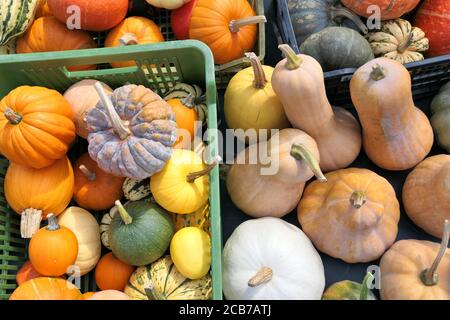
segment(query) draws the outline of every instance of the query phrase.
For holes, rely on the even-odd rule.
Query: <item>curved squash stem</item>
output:
[[[121,46],[136,45],[138,44],[138,40],[135,34],[131,33],[125,33],[119,40],[120,47]]]
[[[96,175],[95,172],[90,171],[85,165],[81,165],[80,164],[79,169],[86,177],[89,181],[94,181],[96,179]]]
[[[55,215],[51,213],[47,215],[48,223],[46,230],[51,231],[55,231],[60,229],[60,227],[58,223]]]
[[[263,15],[259,15],[257,16],[249,17],[241,19],[235,20],[230,21],[229,28],[232,33],[234,33],[239,32],[240,28],[249,25],[253,24],[266,23],[267,21],[266,17]]]
[[[268,81],[265,74],[263,67],[260,60],[254,52],[248,52],[250,53],[245,53],[245,56],[249,59],[251,64],[253,68],[254,76],[254,80],[253,85],[255,89],[263,89],[266,85]]]
[[[369,289],[369,284],[373,282],[374,277],[372,273],[368,272],[364,278],[362,283],[361,285],[361,289],[360,293],[359,300],[366,300],[368,299]]]
[[[202,170],[197,172],[189,173],[186,178],[187,182],[192,183],[194,183],[196,179],[197,179],[209,173],[218,165],[222,162],[222,158],[220,156],[216,156],[213,160],[211,164],[209,164],[206,168]]]
[[[191,109],[195,107],[195,101],[196,97],[195,94],[191,93],[188,96],[180,100],[183,105],[188,108]]]
[[[446,252],[448,246],[450,233],[450,221],[445,219],[442,240],[437,256],[433,263],[431,267],[424,270],[421,272],[420,277],[424,285],[428,286],[432,286],[437,285],[439,281],[439,277],[436,272],[439,265]]]
[[[377,64],[372,67],[372,71],[370,75],[371,79],[377,81],[384,79],[386,76],[386,70],[379,64]]]
[[[21,232],[21,237],[24,238],[32,238],[33,235],[39,230],[41,221],[42,219],[42,210],[34,209],[32,207],[21,212],[21,222],[20,226]]]
[[[367,34],[369,31],[367,27],[358,16],[349,10],[345,8],[341,7],[331,7],[330,12],[332,21],[333,20],[337,18],[344,17],[350,19],[360,30],[363,34]]]
[[[115,203],[116,208],[118,211],[124,223],[127,225],[131,224],[133,221],[133,219],[126,210],[123,206],[119,199]]]
[[[367,199],[365,193],[361,191],[356,191],[351,194],[350,202],[351,204],[354,208],[359,209],[366,203]]]
[[[412,43],[414,39],[414,34],[411,32],[407,38],[401,43],[399,45],[397,49],[398,52],[400,53],[404,53],[409,47]]]
[[[273,276],[273,272],[271,268],[267,267],[262,267],[248,282],[248,286],[251,287],[255,287],[268,282],[271,281],[271,280]]]
[[[291,150],[290,155],[294,157],[296,159],[300,161],[304,161],[320,182],[327,182],[327,178],[324,175],[321,170],[318,162],[309,150],[302,145],[298,144],[293,144],[291,148]]]
[[[286,64],[285,65],[288,70],[294,70],[300,68],[301,64],[303,63],[303,59],[294,52],[294,50],[288,45],[286,44],[282,44],[277,47],[282,51],[287,60]]]
[[[130,135],[130,131],[124,126],[112,103],[110,98],[107,95],[103,87],[100,82],[96,82],[95,88],[102,102],[106,109],[107,113],[112,125],[114,132],[119,136],[121,140],[125,140]]]
[[[22,117],[20,114],[9,107],[7,107],[3,112],[5,117],[9,122],[10,123],[15,125],[20,123],[22,119]]]

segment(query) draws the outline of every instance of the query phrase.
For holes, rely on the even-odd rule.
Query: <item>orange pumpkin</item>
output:
[[[88,153],[84,153],[74,164],[74,174],[75,178],[74,189],[74,198],[78,205],[84,209],[97,211],[109,209],[114,206],[115,201],[122,198],[123,194],[122,186],[125,178],[121,177],[117,177],[107,173],[100,169],[95,161],[91,159]]]
[[[110,252],[101,258],[96,268],[95,273],[95,279],[98,287],[102,290],[114,290],[123,291],[128,282],[129,279],[134,271],[134,267],[118,259]]]
[[[159,27],[152,20],[142,17],[129,17],[108,33],[105,42],[105,47],[114,47],[130,45],[144,44],[164,42],[164,38]],[[111,65],[115,68],[135,66],[136,65],[134,61],[127,61],[125,62],[112,62]]]
[[[36,19],[40,17],[51,16],[53,15],[49,7],[48,2],[47,0],[40,0],[39,2],[35,16]]]
[[[379,9],[381,16],[381,20],[388,20],[398,18],[408,12],[412,10],[419,4],[420,0],[342,0],[342,3],[347,7],[359,15],[366,17],[370,17],[374,13],[371,8],[375,7]]]
[[[194,139],[195,133],[195,122],[198,121],[198,117],[196,111],[194,107],[195,105],[193,101],[196,98],[191,95],[186,98],[182,99],[171,99],[167,101],[170,106],[175,114],[176,120],[178,127],[178,136],[176,144],[173,146],[176,148],[190,148],[191,146],[190,142]]]
[[[27,281],[19,286],[12,294],[8,300],[82,300],[82,295],[78,289],[71,283],[63,279],[58,278],[41,277]]]
[[[42,275],[36,271],[29,260],[27,260],[19,270],[16,275],[16,281],[18,285],[20,285],[29,280],[36,279],[34,278],[42,277]]]
[[[64,157],[48,167],[41,169],[35,169],[13,163],[11,163],[7,171],[4,183],[4,188],[6,199],[10,207],[17,213],[21,215],[21,235],[25,238],[31,238],[39,229],[42,216],[46,216],[51,213],[57,215],[63,212],[71,201],[73,195],[74,177],[72,167],[68,158]]]
[[[26,53],[45,52],[73,50],[95,48],[96,44],[88,32],[80,30],[70,30],[62,23],[52,16],[38,18],[34,21],[25,34],[18,38],[16,45],[16,53]],[[72,66],[68,67],[68,71],[92,70],[96,69],[96,65],[82,65],[80,66]]]
[[[87,299],[90,300],[131,300],[131,298],[126,294],[120,291],[116,290],[103,290],[105,291],[101,291],[97,292],[89,298]]]
[[[56,91],[41,87],[22,86],[13,90],[0,101],[0,153],[13,162],[35,168],[42,168],[50,166],[56,160],[64,157],[75,137],[74,114],[68,102]]]
[[[40,229],[33,237],[30,242],[29,249],[29,255],[30,261],[36,271],[45,276],[60,276],[68,272],[68,268],[75,264],[78,253],[78,242],[74,233],[69,229],[58,224],[56,217],[51,213],[48,217],[48,226]]]

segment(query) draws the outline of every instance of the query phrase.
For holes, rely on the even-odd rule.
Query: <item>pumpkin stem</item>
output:
[[[424,285],[428,286],[432,286],[437,285],[439,281],[439,277],[436,272],[439,265],[446,252],[448,245],[449,241],[450,229],[450,221],[445,219],[442,240],[438,254],[431,267],[424,270],[421,272],[420,277]]]
[[[79,169],[86,177],[89,181],[94,181],[96,178],[96,173],[90,170],[84,165],[80,165],[79,168]]]
[[[363,34],[367,34],[369,31],[367,27],[358,16],[349,10],[345,8],[341,7],[331,7],[330,11],[332,20],[337,20],[335,19],[344,17],[352,21],[360,30]]]
[[[414,39],[414,34],[411,32],[407,38],[401,43],[399,45],[397,49],[397,50],[399,53],[403,53],[409,48],[412,43]]]
[[[131,224],[133,221],[133,219],[126,210],[120,201],[121,200],[116,200],[115,203],[116,208],[118,211],[124,223],[127,225]]]
[[[195,94],[191,93],[188,96],[182,99],[181,98],[181,103],[186,107],[190,109],[194,108],[195,106],[195,102],[196,98]]]
[[[60,227],[57,221],[56,216],[52,213],[51,213],[47,215],[48,223],[47,227],[45,228],[49,231],[55,231],[60,229]]]
[[[277,47],[283,52],[283,53],[287,60],[286,64],[285,65],[288,70],[294,70],[300,68],[301,64],[303,63],[303,59],[295,53],[295,52],[289,45],[285,44],[282,44]]]
[[[354,208],[359,209],[366,203],[367,199],[365,193],[361,191],[356,191],[351,194],[350,202],[351,204]]]
[[[273,272],[271,268],[267,267],[262,267],[248,282],[248,286],[251,287],[256,287],[262,284],[269,282],[272,278],[273,276]]]
[[[249,25],[253,24],[266,23],[267,21],[266,17],[263,15],[259,15],[257,16],[249,17],[241,19],[235,20],[230,21],[229,28],[232,33],[240,32],[240,28]]]
[[[252,66],[253,67],[254,77],[255,78],[253,84],[254,88],[258,89],[262,89],[266,86],[267,82],[268,82],[262,65],[261,62],[257,56],[254,52],[248,52],[250,53],[245,53],[245,56],[249,59]]]
[[[4,111],[4,115],[5,117],[10,123],[15,125],[20,123],[22,119],[22,117],[20,114],[9,107],[7,107]]]
[[[374,276],[371,272],[367,272],[366,276],[365,276],[361,285],[361,288],[359,300],[366,300],[368,299],[369,289],[369,284],[373,282]]]
[[[386,71],[380,64],[376,64],[372,67],[372,71],[370,75],[371,79],[378,81],[384,79],[386,76]]]
[[[292,156],[296,159],[300,161],[304,161],[320,182],[327,182],[327,179],[324,175],[321,170],[318,162],[309,150],[302,145],[298,144],[293,144],[291,148],[290,155]]]
[[[138,40],[135,34],[131,33],[125,33],[119,40],[120,47],[121,46],[136,45],[138,44]]]
[[[21,212],[21,223],[20,227],[21,231],[21,237],[24,238],[32,238],[33,235],[39,230],[41,221],[42,219],[42,210],[33,209],[32,207]]]
[[[211,172],[222,160],[223,159],[219,156],[216,156],[213,160],[211,164],[209,164],[206,168],[202,170],[197,172],[189,173],[186,178],[187,182],[192,183],[194,183],[196,179],[197,179]]]
[[[115,132],[120,138],[121,140],[125,140],[130,134],[129,130],[124,126],[112,103],[111,99],[107,95],[103,87],[100,82],[96,82],[95,88],[102,102],[105,107],[110,121]]]

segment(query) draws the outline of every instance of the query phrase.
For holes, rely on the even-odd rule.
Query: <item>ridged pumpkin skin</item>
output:
[[[18,287],[9,298],[9,300],[83,300],[82,295],[78,289],[71,283],[63,279],[44,277],[41,277],[27,281]]]
[[[0,47],[5,45],[16,37],[24,33],[32,22],[36,11],[41,0],[25,0],[21,1],[13,0],[1,0],[0,21],[1,25],[0,40]]]
[[[341,259],[348,263],[356,263],[369,262],[378,259],[396,239],[400,214],[399,204],[394,189],[386,179],[367,169],[348,168],[326,174],[327,183],[321,183],[314,181],[307,187],[297,209],[298,219],[303,231],[307,234],[317,249],[333,257]]]
[[[88,32],[80,30],[71,30],[67,29],[66,25],[60,22],[53,16],[37,18],[24,35],[23,35],[17,40],[16,47],[16,53],[26,53],[47,52],[73,50],[96,48],[96,44]],[[96,65],[82,65],[80,66],[68,66],[68,71],[96,70]]]
[[[192,140],[194,140],[195,135],[196,121],[198,121],[197,113],[194,106],[189,105],[187,100],[175,98],[166,101],[171,106],[173,111],[175,114],[176,120],[178,127],[178,136],[177,141],[174,146],[174,148],[190,149]],[[180,129],[183,129],[182,133]]]
[[[13,90],[0,101],[0,152],[12,162],[38,169],[50,166],[57,160],[64,157],[75,137],[74,115],[67,101],[56,91],[41,87],[22,86]]]
[[[128,17],[117,26],[109,32],[105,40],[105,47],[117,47],[127,45],[146,44],[163,42],[164,38],[160,30],[160,27],[151,20],[143,17]],[[128,67],[137,65],[134,61],[129,61],[127,62],[111,62],[111,65],[115,68]]]
[[[371,11],[368,12],[369,7],[374,5],[379,7],[381,11],[381,20],[386,20],[395,19],[411,11],[419,4],[420,0],[340,0],[344,5],[361,16],[368,17],[374,13]]]
[[[208,300],[212,298],[212,280],[209,274],[198,280],[190,280],[185,278],[178,271],[171,260],[170,256],[166,256],[147,266],[139,267],[132,275],[124,292],[134,300],[150,300],[145,291],[146,288],[152,288],[151,293],[151,300]]]
[[[379,167],[389,170],[404,170],[412,168],[424,159],[430,151],[434,142],[433,132],[430,122],[425,114],[414,105],[411,89],[411,78],[407,69],[399,62],[385,58],[379,58],[367,63],[356,71],[350,83],[351,98],[359,116],[363,130],[363,146],[369,158]]]
[[[430,120],[436,136],[437,141],[441,147],[443,147],[450,154],[450,81],[447,84],[443,86],[437,96],[433,100],[431,106],[431,111],[433,115]]]
[[[135,268],[128,264],[114,257],[113,253],[109,252],[101,258],[96,267],[95,274],[95,281],[98,287],[102,290],[114,290],[123,291],[128,282],[129,278],[133,273]]]
[[[445,220],[450,220],[450,155],[438,155],[426,159],[422,162],[409,174],[403,187],[402,197],[405,210],[411,220],[418,226],[423,229],[428,233],[438,238],[442,238],[442,226]]]

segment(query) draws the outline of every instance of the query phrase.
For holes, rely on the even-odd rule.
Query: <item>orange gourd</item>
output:
[[[70,273],[69,268],[74,265],[78,254],[78,242],[74,233],[69,229],[59,225],[56,218],[53,214],[48,214],[48,226],[41,228],[31,239],[28,251],[31,264],[32,264],[36,271],[45,276],[60,276],[66,273]]]
[[[134,271],[134,267],[118,259],[114,256],[112,252],[109,252],[101,258],[98,264],[95,271],[95,280],[98,287],[102,290],[114,290],[123,291],[128,282],[129,279]]]
[[[41,87],[22,86],[13,90],[0,101],[0,153],[12,162],[34,168],[42,168],[50,166],[56,160],[64,157],[75,137],[74,114],[65,98],[56,91]]]
[[[36,271],[29,260],[27,260],[19,270],[16,275],[16,281],[18,285],[20,285],[29,280],[34,279],[40,277],[42,277],[42,275]]]
[[[52,16],[53,15],[49,7],[48,2],[47,0],[40,0],[37,9],[35,16],[35,19],[42,17],[48,16]]]
[[[352,77],[350,85],[351,98],[359,116],[363,130],[363,146],[368,156],[375,164],[384,169],[393,170],[405,170],[414,167],[427,156],[433,145],[433,132],[430,122],[425,114],[415,106],[412,95],[411,86],[411,77],[407,69],[399,62],[386,58],[378,58],[367,63],[358,69]]]
[[[76,286],[66,280],[58,278],[41,277],[27,281],[19,286],[12,294],[8,300],[83,300],[82,295]]]
[[[105,40],[105,47],[114,47],[131,45],[144,44],[163,42],[164,38],[159,27],[152,20],[142,17],[130,17],[126,19],[116,27],[110,31]],[[134,61],[128,61],[126,62],[111,62],[111,65],[115,68],[135,66],[136,65]]]
[[[38,18],[34,21],[25,34],[18,38],[16,45],[16,53],[24,53],[47,52],[86,49],[95,48],[96,44],[88,32],[80,30],[70,30],[62,23],[52,16]],[[72,66],[68,67],[68,71],[92,70],[96,69],[96,65],[82,65],[80,66]]]
[[[21,215],[21,235],[25,238],[30,238],[39,230],[41,219],[51,213],[57,215],[63,212],[71,201],[73,195],[74,177],[72,167],[68,158],[64,157],[48,167],[41,169],[35,169],[11,163],[7,171],[4,184],[4,188],[6,199],[10,207],[17,213]]]
[[[116,200],[122,198],[123,194],[122,186],[125,178],[121,177],[117,177],[107,173],[100,169],[95,161],[91,159],[88,153],[84,153],[74,164],[74,175],[75,179],[74,186],[74,198],[78,205],[84,209],[97,211],[104,210],[108,210],[113,207]]]
[[[373,8],[377,8],[380,12],[380,16],[381,20],[388,20],[398,18],[412,10],[419,4],[420,0],[342,0],[342,4],[343,4],[350,9],[359,15],[366,17],[369,17],[374,14]]]
[[[195,122],[199,120],[195,108],[194,97],[191,95],[186,98],[182,99],[171,99],[166,102],[171,106],[175,116],[178,127],[178,136],[177,141],[174,146],[174,148],[184,148],[191,149],[191,143],[194,138],[195,134]]]

